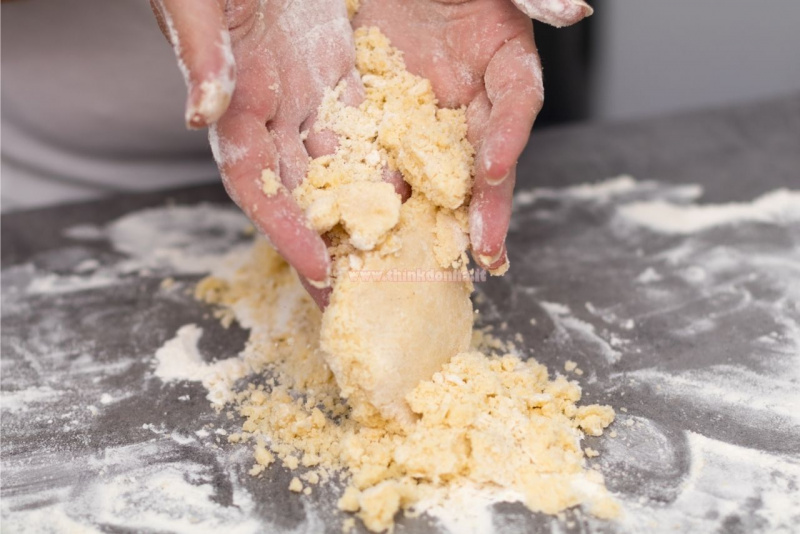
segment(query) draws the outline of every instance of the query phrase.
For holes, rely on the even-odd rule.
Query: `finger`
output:
[[[409,184],[405,182],[400,171],[390,169],[387,165],[383,170],[382,176],[384,181],[393,185],[395,191],[400,197],[402,202],[405,202],[411,195],[411,188]]]
[[[265,128],[263,117],[247,112],[232,112],[224,115],[209,131],[209,138],[227,190],[232,198],[279,252],[297,271],[299,275],[308,279],[313,286],[323,287],[329,285],[329,274],[330,264],[326,246],[318,234],[308,226],[304,214],[285,187],[266,188],[261,178],[264,170],[277,171],[277,151],[272,138]]]
[[[504,242],[510,220],[516,161],[527,143],[532,125],[542,105],[543,93],[540,65],[530,33],[508,41],[490,61],[485,75],[486,95],[479,95],[469,109],[470,139],[477,147],[473,196],[470,207],[470,238],[475,259],[482,267],[493,270],[505,254]]]
[[[153,0],[152,5],[175,51],[181,71],[186,81],[188,93],[185,118],[188,128],[202,128],[217,121],[228,108],[235,86],[235,67],[230,39],[224,15],[224,0],[210,0],[189,3],[184,0]]]
[[[540,62],[533,41],[532,34],[524,34],[511,40],[498,50],[489,63],[485,75],[486,94],[491,104],[491,111],[483,133],[476,164],[476,173],[479,180],[483,179],[492,184],[496,184],[503,180],[514,165],[527,144],[534,121],[541,109],[544,97]]]
[[[270,130],[278,155],[281,181],[290,191],[297,187],[305,178],[309,162],[309,155],[300,137],[299,129],[297,127],[281,126],[276,126]]]
[[[318,288],[311,284],[306,278],[301,276],[299,279],[301,283],[311,297],[320,309],[323,310],[328,306],[330,300],[330,296],[332,292],[332,288]]]
[[[507,179],[497,185],[490,185],[484,181],[475,183],[473,190],[473,195],[469,208],[469,220],[470,238],[474,261],[482,267],[490,271],[497,271],[506,261],[505,241],[510,219],[513,190],[516,176],[516,169],[512,168]]]
[[[328,129],[319,129],[315,126],[318,120],[318,114],[315,110],[304,122],[300,129],[306,130],[308,133],[305,143],[308,154],[315,158],[323,155],[335,153],[338,144],[337,135]],[[343,79],[345,86],[340,98],[343,103],[348,106],[355,107],[359,106],[364,99],[364,89],[358,72],[354,69]]]
[[[592,15],[593,9],[587,3],[582,0],[512,0],[520,10],[533,19],[557,27],[562,27],[571,25],[578,22],[584,18]]]

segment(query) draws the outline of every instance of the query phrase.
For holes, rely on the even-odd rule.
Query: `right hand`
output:
[[[559,27],[574,24],[593,11],[583,0],[364,0],[353,22],[354,27],[377,26],[402,53],[409,71],[430,80],[440,105],[451,108],[466,107],[468,138],[475,148],[475,178],[469,210],[471,249],[476,263],[487,270],[501,270],[508,262],[505,241],[510,220],[517,161],[527,143],[533,123],[543,103],[542,71],[534,41],[530,17]]]
[[[342,98],[347,105],[358,105],[363,99],[363,88],[355,66],[355,51],[352,32],[343,2],[326,0],[152,0],[151,4],[162,30],[174,47],[188,86],[187,126],[194,128],[209,126],[209,139],[227,192],[278,251],[312,287],[305,284],[320,307],[325,305],[326,291],[313,290],[330,284],[330,259],[323,239],[308,225],[304,214],[289,192],[305,178],[309,158],[333,152],[337,141],[331,132],[314,132],[315,115],[326,89],[335,87],[341,80],[347,80],[347,89]],[[260,178],[265,170],[272,170],[284,185],[273,196],[263,193]],[[307,139],[301,139],[301,132],[307,132]]]

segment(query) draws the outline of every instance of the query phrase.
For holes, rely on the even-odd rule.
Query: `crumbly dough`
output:
[[[400,54],[377,29],[356,31],[357,65],[366,89],[366,101],[357,109],[340,104],[341,86],[327,95],[320,110],[320,127],[335,131],[340,141],[337,153],[311,161],[308,178],[292,193],[317,231],[326,233],[334,260],[334,284],[330,304],[323,315],[308,297],[291,269],[265,241],[257,239],[249,259],[230,279],[208,278],[197,285],[196,297],[218,306],[217,316],[227,325],[234,319],[252,331],[242,360],[257,378],[235,394],[235,409],[243,419],[242,432],[228,436],[231,443],[252,442],[255,462],[250,474],[258,475],[276,460],[296,474],[289,489],[305,493],[308,484],[324,484],[334,473],[343,472],[348,484],[338,504],[341,510],[357,514],[369,531],[391,530],[396,514],[429,499],[444,499],[452,488],[511,489],[529,509],[552,514],[583,503],[598,517],[614,517],[619,507],[604,487],[600,474],[586,467],[586,458],[596,451],[580,449],[583,434],[597,436],[613,421],[614,412],[609,406],[579,406],[581,387],[560,375],[551,380],[545,366],[515,356],[513,345],[472,330],[471,284],[467,270],[467,219],[473,152],[466,138],[465,110],[439,110],[429,82],[407,73]],[[413,190],[405,204],[382,178],[387,169],[400,171]]]
[[[328,93],[321,104],[317,128],[335,132],[340,142],[336,153],[311,160],[308,177],[293,193],[316,231],[329,233],[334,261],[334,289],[322,323],[321,344],[331,368],[356,415],[365,423],[377,416],[405,426],[415,419],[404,397],[422,380],[427,379],[452,357],[468,348],[472,327],[471,285],[467,271],[466,249],[468,244],[466,205],[472,181],[473,150],[466,137],[465,109],[439,109],[430,82],[407,72],[401,55],[381,32],[374,28],[356,30],[357,64],[367,96],[359,108],[346,107],[339,99],[345,84]],[[412,197],[403,205],[393,186],[383,180],[387,170],[399,170],[412,188]]]
[[[328,308],[322,318],[321,346],[328,356],[327,360],[338,381],[343,394],[348,397],[356,417],[368,423],[376,416],[372,409],[373,405],[384,418],[406,425],[413,422],[414,417],[404,397],[422,380],[428,379],[455,355],[468,349],[471,337],[473,314],[470,298],[471,284],[467,281],[448,282],[369,280],[372,275],[413,274],[445,271],[437,261],[434,251],[435,241],[436,207],[416,195],[403,205],[401,221],[394,236],[403,244],[397,252],[385,256],[378,252],[364,255],[359,259],[359,267],[339,274]]]
[[[344,472],[348,484],[339,502],[340,509],[357,514],[368,529],[379,532],[392,527],[397,512],[411,509],[421,501],[446,495],[450,488],[465,487],[514,490],[529,509],[553,514],[582,503],[598,517],[614,517],[620,512],[617,504],[605,488],[600,474],[586,467],[586,457],[595,457],[597,451],[580,448],[581,435],[599,435],[615,418],[609,406],[580,406],[581,388],[561,375],[551,379],[546,368],[533,360],[520,360],[512,343],[500,341],[484,332],[476,331],[469,349],[455,356],[428,379],[416,384],[406,397],[414,422],[401,428],[379,417],[361,418],[348,399],[344,399],[319,343],[324,317],[303,290],[292,270],[266,242],[257,240],[250,258],[231,279],[208,278],[198,285],[197,296],[229,311],[252,332],[243,357],[257,378],[235,395],[235,410],[243,418],[242,432],[229,435],[230,443],[251,442],[254,446],[254,474],[259,474],[277,459],[301,481],[325,483],[337,472]]]

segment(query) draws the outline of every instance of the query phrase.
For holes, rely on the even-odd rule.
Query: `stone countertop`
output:
[[[573,510],[558,518],[531,513],[519,504],[497,504],[485,525],[499,532],[789,532],[800,523],[800,200],[791,192],[768,193],[782,188],[800,190],[800,95],[756,104],[621,124],[564,127],[535,134],[520,163],[515,210],[508,242],[512,267],[507,276],[477,285],[476,300],[483,324],[493,325],[499,337],[521,337],[525,352],[559,373],[568,359],[578,363],[585,401],[611,404],[618,411],[613,434],[584,440],[601,454],[588,463],[602,472],[626,511],[620,522],[602,522]],[[285,491],[293,474],[276,464],[257,480],[245,474],[253,461],[247,446],[227,444],[226,434],[237,430],[238,420],[210,410],[203,388],[194,382],[163,384],[153,373],[153,355],[183,325],[193,323],[205,329],[199,348],[206,358],[235,356],[247,335],[237,327],[226,330],[187,293],[211,260],[242,239],[245,221],[230,206],[221,187],[213,185],[14,213],[2,216],[2,480],[1,484],[3,532],[318,532],[340,532],[343,516],[334,507],[340,489],[336,482],[305,497]],[[398,532],[438,532],[442,525],[426,516],[398,521]],[[172,288],[161,286],[167,276],[176,280]]]

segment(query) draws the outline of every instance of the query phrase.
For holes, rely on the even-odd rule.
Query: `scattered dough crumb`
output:
[[[294,470],[298,468],[299,464],[299,462],[296,456],[288,456],[283,459],[283,462],[284,466],[291,470]]]
[[[260,445],[255,448],[254,453],[254,457],[258,465],[262,466],[265,468],[267,467],[275,461],[274,455],[262,445]]]
[[[303,491],[303,487],[302,483],[299,478],[295,477],[293,477],[289,485],[289,490],[293,492],[299,492]]]
[[[573,361],[569,360],[565,362],[564,367],[565,371],[569,372],[574,371],[577,367],[577,363]]]

